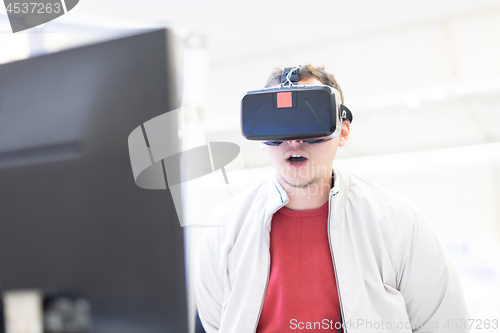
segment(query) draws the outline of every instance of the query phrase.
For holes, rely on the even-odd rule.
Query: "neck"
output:
[[[295,187],[288,184],[279,176],[278,180],[286,192],[289,198],[289,202],[285,205],[288,209],[295,210],[310,210],[318,208],[324,205],[329,199],[329,193],[331,189],[332,181],[331,172],[329,176],[319,179],[311,185],[304,187]]]

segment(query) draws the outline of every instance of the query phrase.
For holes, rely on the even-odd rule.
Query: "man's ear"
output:
[[[342,126],[342,130],[340,136],[339,134],[339,139],[338,146],[341,147],[342,147],[346,144],[349,137],[350,129],[350,121],[348,120],[344,120]]]
[[[266,146],[262,141],[260,144],[262,151],[266,152],[265,148]]]

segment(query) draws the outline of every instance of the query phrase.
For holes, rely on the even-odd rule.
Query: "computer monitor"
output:
[[[187,332],[187,318],[184,238],[169,190],[142,190],[134,182],[128,151],[128,135],[138,126],[148,120],[178,107],[178,96],[176,87],[173,36],[169,30],[162,29],[115,40],[6,64],[0,66],[0,285],[3,290],[56,288],[64,292],[77,292],[91,302],[95,333],[120,333]],[[179,140],[174,123],[170,131],[173,145]]]

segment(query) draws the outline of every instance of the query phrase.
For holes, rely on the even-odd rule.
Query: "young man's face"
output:
[[[350,122],[344,120],[341,135],[333,139],[322,143],[311,144],[296,140],[284,141],[278,146],[269,146],[262,143],[262,148],[268,155],[276,171],[280,183],[286,188],[303,188],[313,185],[320,186],[326,183],[331,184],[331,179],[333,160],[336,155],[338,147],[344,146],[348,138]],[[307,78],[299,81],[297,85],[323,85],[317,78]]]

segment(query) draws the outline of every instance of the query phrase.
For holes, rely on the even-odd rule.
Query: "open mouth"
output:
[[[300,164],[307,160],[308,159],[300,155],[293,154],[286,160],[293,164]]]

